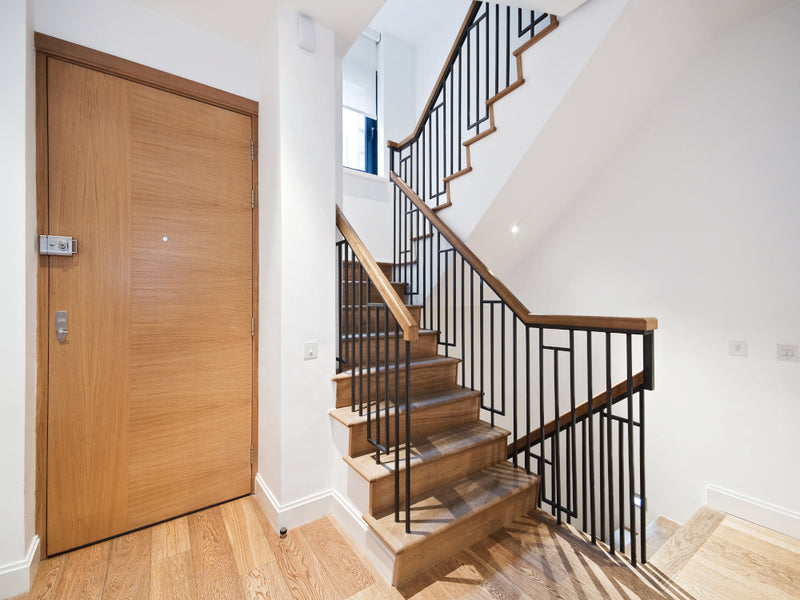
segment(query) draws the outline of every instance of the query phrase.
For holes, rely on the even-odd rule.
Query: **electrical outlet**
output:
[[[306,342],[304,345],[304,359],[309,360],[318,359],[318,343],[314,342]]]
[[[800,354],[798,354],[798,345],[782,344],[777,344],[777,361],[800,362]]]
[[[729,350],[729,355],[733,356],[746,357],[748,356],[748,346],[746,341],[742,340],[729,340],[728,344]]]

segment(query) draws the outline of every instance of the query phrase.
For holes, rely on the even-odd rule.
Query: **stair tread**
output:
[[[646,537],[647,555],[653,557],[668,540],[681,528],[680,524],[660,514],[646,529]]]
[[[439,392],[431,392],[411,395],[411,403],[412,411],[425,409],[433,406],[455,402],[474,397],[480,394],[480,392],[469,388],[458,387],[450,390]],[[366,413],[362,415],[348,407],[330,409],[329,414],[338,421],[348,427],[367,421]],[[394,414],[394,406],[390,405],[389,410],[390,416]],[[382,401],[378,405],[383,412],[385,405]],[[372,405],[374,411],[375,402]],[[405,413],[402,409],[400,413]]]
[[[498,427],[494,427],[483,421],[473,422],[412,440],[410,451],[412,467],[424,462],[429,464],[441,459],[477,446],[501,439],[507,439],[509,431]],[[381,464],[375,463],[374,454],[367,454],[357,457],[344,456],[344,460],[368,481],[372,482],[383,477],[393,476],[394,470],[394,459],[395,451],[383,456]],[[405,445],[401,445],[400,450],[400,470],[405,471],[404,455]]]
[[[412,367],[423,368],[427,368],[442,365],[449,365],[462,362],[457,358],[437,355],[429,357],[413,358],[409,361]],[[331,379],[336,382],[349,379],[352,375],[350,370],[335,374]],[[364,372],[372,375],[377,371],[383,373],[386,369],[384,365],[377,367],[371,367]],[[405,364],[403,361],[400,365],[400,370],[405,370]],[[390,365],[389,370],[394,370],[394,365]]]
[[[689,561],[711,535],[724,518],[725,514],[704,504],[660,549],[650,560],[651,564],[657,567],[669,577],[675,576]]]
[[[347,304],[340,307],[343,309],[358,309],[364,305],[354,304]],[[408,304],[404,305],[410,310],[420,310],[424,307],[422,305],[412,304]]]
[[[363,337],[373,338],[377,336],[381,338],[385,337],[385,332],[373,332],[366,334],[364,333],[360,334],[354,333],[341,335],[341,339],[346,340],[350,340],[354,338]],[[419,336],[429,336],[438,335],[439,331],[438,330],[424,329],[419,329]],[[388,334],[390,338],[394,338],[397,335],[395,331],[390,331]]]
[[[443,533],[464,516],[490,510],[497,504],[534,486],[538,481],[538,476],[526,474],[524,470],[513,467],[510,463],[502,462],[434,490],[412,503],[411,533],[405,533],[405,522],[395,523],[393,510],[377,516],[366,514],[364,518],[370,526],[397,556],[407,551],[423,541],[429,536]]]

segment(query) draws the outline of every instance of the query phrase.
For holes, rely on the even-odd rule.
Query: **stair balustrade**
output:
[[[493,102],[523,83],[520,54],[558,26],[556,17],[541,12],[521,9],[488,2],[473,2],[468,12],[434,89],[413,133],[401,142],[390,142],[392,166],[418,195],[432,206],[447,205],[448,181],[469,170],[469,144],[494,130]]]
[[[646,561],[645,537],[646,485],[645,458],[645,391],[654,389],[654,333],[658,321],[653,318],[580,317],[533,315],[454,233],[399,175],[391,174],[395,184],[394,229],[395,255],[406,259],[395,264],[393,280],[404,282],[411,303],[422,306],[419,327],[439,331],[438,343],[446,355],[460,359],[460,384],[481,393],[483,413],[493,426],[497,424],[513,432],[507,455],[513,464],[541,477],[539,507],[576,526],[608,545],[611,552],[628,552],[631,562]]]
[[[367,418],[367,439],[374,449],[375,462],[380,463],[383,455],[389,455],[396,440],[410,439],[410,344],[418,338],[418,324],[337,205],[336,220],[342,239],[336,243],[338,274],[338,340],[337,372],[350,372],[350,409]],[[406,532],[410,531],[411,470],[409,445],[405,444],[404,452],[405,520]],[[394,453],[395,522],[400,522],[401,501],[400,496],[400,451]],[[400,426],[405,429],[401,437]]]

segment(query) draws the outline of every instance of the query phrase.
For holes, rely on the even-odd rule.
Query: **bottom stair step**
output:
[[[537,503],[539,478],[506,462],[502,462],[432,491],[411,505],[411,533],[405,533],[404,512],[401,510],[401,522],[395,524],[393,511],[374,516],[367,514],[363,518],[395,555],[393,585],[398,587],[522,515],[534,509]]]

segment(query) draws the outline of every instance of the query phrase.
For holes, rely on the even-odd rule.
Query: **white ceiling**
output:
[[[309,16],[337,33],[337,52],[342,55],[362,31],[375,19],[371,25],[376,30],[391,34],[415,48],[428,37],[436,34],[436,24],[453,15],[465,15],[471,0],[340,0],[283,0],[279,2]],[[138,3],[254,49],[263,38],[267,22],[280,0],[195,0],[133,0]],[[688,0],[699,19],[705,24],[712,36],[716,35],[757,15],[783,4],[787,0]],[[534,8],[564,15],[587,0],[512,0],[514,6]]]
[[[371,28],[382,33],[387,33],[401,40],[413,48],[420,46],[424,40],[436,34],[439,24],[446,20],[451,21],[454,17],[460,21],[466,15],[472,0],[402,0],[388,0],[370,24]]]

